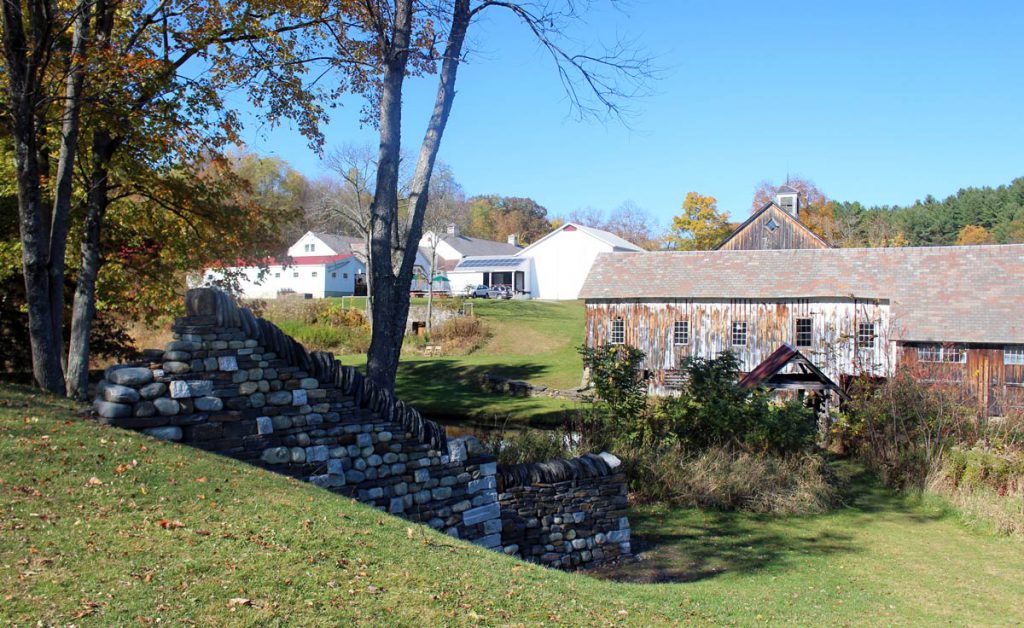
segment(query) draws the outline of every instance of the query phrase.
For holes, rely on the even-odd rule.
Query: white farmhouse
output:
[[[643,252],[640,247],[609,232],[576,223],[567,223],[525,248],[512,255],[466,255],[448,275],[453,291],[459,291],[461,285],[511,285],[517,293],[533,298],[556,300],[573,300],[578,298],[584,282],[598,254],[608,252]]]
[[[481,284],[490,285],[506,284],[512,285],[513,277],[488,277],[486,282],[481,272],[452,274],[452,272],[464,258],[473,257],[511,256],[522,250],[513,234],[506,243],[467,236],[460,233],[456,224],[448,225],[445,233],[426,232],[421,239],[416,263],[424,278],[431,267],[431,258],[433,257],[434,276],[448,276],[448,281],[434,281],[434,291],[450,292],[461,295],[467,287]],[[418,285],[414,279],[413,290],[425,291],[427,287],[425,281],[420,281]]]
[[[366,267],[359,252],[361,240],[357,238],[312,232],[308,232],[290,247],[286,258],[268,260],[266,272],[257,266],[243,267],[227,267],[226,270],[241,271],[239,284],[243,298],[275,298],[284,293],[294,293],[319,298],[351,295],[365,292],[365,279]],[[211,268],[204,273],[204,283],[211,284],[224,277],[224,272],[217,268]]]

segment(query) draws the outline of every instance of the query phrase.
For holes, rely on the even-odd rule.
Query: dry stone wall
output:
[[[627,515],[627,486],[624,474],[619,471],[620,461],[609,453],[591,454],[575,459],[499,467],[496,479],[502,522],[502,541],[504,551],[531,561],[562,568],[593,566],[631,555],[630,530]]]
[[[309,352],[272,324],[237,306],[225,293],[214,289],[193,289],[186,296],[186,314],[173,324],[174,340],[162,350],[146,350],[143,363],[110,367],[97,387],[92,411],[99,419],[119,427],[140,430],[155,437],[184,443],[309,481],[391,513],[488,547],[552,565],[565,567],[593,563],[595,554],[568,553],[568,560],[547,560],[535,551],[533,533],[504,537],[518,526],[503,524],[495,459],[473,438],[448,439],[444,429],[369,381],[353,368],[341,366],[330,353]],[[551,537],[555,512],[585,512],[583,500],[603,500],[611,489],[594,488],[574,499],[557,498],[558,504],[536,506],[542,520],[547,518],[545,544],[563,550]],[[516,513],[537,501],[533,494],[552,494],[546,485],[538,493],[520,482],[511,494],[529,493]],[[613,483],[614,473],[575,478],[576,485]],[[611,518],[589,520],[586,529],[611,522]]]

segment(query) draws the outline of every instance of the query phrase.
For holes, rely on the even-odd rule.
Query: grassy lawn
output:
[[[574,407],[570,402],[548,398],[513,398],[482,392],[474,382],[480,374],[492,373],[558,389],[572,389],[579,385],[582,373],[582,362],[576,350],[584,341],[584,310],[582,302],[501,301],[471,300],[475,314],[484,320],[493,334],[484,346],[465,356],[435,358],[422,356],[409,351],[404,351],[395,388],[399,395],[433,418],[446,422],[446,417],[483,424],[501,423],[507,419],[514,423],[527,422],[534,425],[558,423],[564,411]],[[360,367],[365,365],[365,354],[339,356],[342,362]],[[424,304],[426,299],[414,299],[413,304]]]
[[[803,624],[1020,624],[1024,620],[1024,544],[968,529],[940,509],[930,508],[857,479],[847,508],[824,515],[780,518],[652,508],[634,509],[634,527],[647,559],[620,571],[618,578],[658,584],[632,584],[546,570],[457,541],[308,485],[227,459],[77,419],[70,404],[18,387],[0,386],[0,624],[116,625],[146,623],[218,625],[533,625]]]

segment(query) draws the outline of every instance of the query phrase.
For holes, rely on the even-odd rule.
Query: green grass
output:
[[[559,389],[573,389],[581,383],[582,363],[577,349],[584,341],[584,308],[582,302],[502,301],[476,299],[471,301],[475,315],[484,320],[492,334],[484,346],[468,355],[451,357],[426,357],[404,350],[396,382],[396,392],[429,416],[445,422],[475,423],[480,425],[505,422],[547,425],[558,423],[566,411],[574,409],[571,402],[549,398],[513,398],[483,392],[474,381],[480,374],[491,373]],[[364,353],[339,356],[343,363],[363,368],[366,360]],[[413,299],[415,305],[425,304],[425,299]]]
[[[218,625],[541,625],[798,624],[802,625],[1021,624],[1024,618],[1024,545],[1006,538],[972,532],[944,511],[882,489],[862,476],[855,479],[847,507],[824,515],[785,518],[642,507],[631,514],[637,539],[647,558],[615,576],[661,584],[629,584],[546,570],[460,542],[303,483],[223,458],[75,418],[70,404],[20,387],[0,385],[0,624],[117,625],[147,623]]]

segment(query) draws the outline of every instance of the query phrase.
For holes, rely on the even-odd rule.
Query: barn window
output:
[[[348,279],[349,277],[348,273],[344,273],[343,276],[344,279]]]
[[[856,341],[858,346],[873,346],[876,336],[875,322],[860,322],[858,325],[858,329]]]
[[[678,346],[681,345],[688,345],[689,341],[689,325],[687,320],[674,321],[673,332],[673,344]]]
[[[625,336],[624,323],[623,319],[620,317],[613,320],[611,324],[609,339],[609,344],[624,344],[625,340]]]
[[[779,228],[779,225],[772,216],[765,225],[768,230],[772,232]]]
[[[1006,346],[1004,350],[1004,365],[1024,365],[1024,345],[1017,345],[1015,346]]]
[[[795,338],[797,347],[809,347],[813,345],[813,322],[811,318],[798,318],[796,321],[796,331]]]
[[[744,321],[732,322],[731,341],[732,346],[747,346],[747,322]]]
[[[955,345],[944,346],[940,344],[927,344],[917,346],[917,357],[919,361],[925,362],[966,363],[966,350],[963,346]]]
[[[332,272],[331,275],[332,279],[337,278],[337,272]]]

